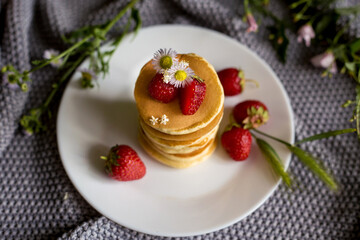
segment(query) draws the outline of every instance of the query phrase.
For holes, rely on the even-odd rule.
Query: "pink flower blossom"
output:
[[[248,15],[247,13],[247,18],[248,26],[249,26],[247,30],[247,32],[256,32],[258,28],[258,26],[254,17],[250,12]]]
[[[337,73],[337,67],[335,59],[335,57],[331,51],[328,51],[321,54],[317,55],[312,58],[311,57],[311,62],[315,67],[319,67],[329,69],[330,72],[333,73]]]
[[[315,33],[313,29],[312,25],[308,24],[304,24],[298,31],[298,36],[297,41],[300,43],[303,39],[304,41],[306,46],[309,47],[311,43],[311,38],[312,40],[315,36]]]

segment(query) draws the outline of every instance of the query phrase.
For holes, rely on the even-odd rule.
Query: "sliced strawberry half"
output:
[[[180,89],[180,106],[183,114],[186,115],[191,115],[195,114],[200,107],[205,97],[206,91],[206,85],[204,81],[199,79],[194,79],[192,82],[183,88]]]

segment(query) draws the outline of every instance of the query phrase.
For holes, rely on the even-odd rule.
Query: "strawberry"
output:
[[[132,148],[126,145],[116,145],[111,148],[109,153],[107,157],[100,157],[105,160],[105,169],[108,175],[114,179],[121,181],[128,181],[140,179],[145,175],[146,171],[146,167],[137,154]]]
[[[222,145],[226,151],[227,151],[231,158],[237,161],[241,161],[247,159],[250,153],[252,141],[252,137],[250,131],[236,126],[232,126],[230,130],[224,132],[221,137],[221,141]]]
[[[206,85],[203,80],[196,78],[191,83],[180,89],[180,106],[183,114],[186,115],[192,115],[196,113],[203,101],[205,97],[206,91]]]
[[[225,96],[233,96],[238,94],[242,92],[244,88],[245,82],[244,72],[241,70],[233,68],[227,68],[222,70],[217,73],[222,85],[224,89]]]
[[[268,110],[265,104],[257,100],[249,100],[241,102],[234,107],[233,111],[233,115],[235,120],[238,124],[242,124],[242,126],[246,129],[256,128],[263,124],[267,122],[269,118]]]
[[[153,78],[150,83],[148,87],[148,89],[150,96],[157,100],[161,102],[166,103],[170,102],[175,99],[177,95],[178,89],[176,88],[172,85],[163,81],[163,74],[157,73]]]

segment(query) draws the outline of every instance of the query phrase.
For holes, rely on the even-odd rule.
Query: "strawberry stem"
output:
[[[100,156],[100,159],[105,160],[105,161],[109,159],[105,156]]]
[[[254,84],[255,84],[255,85],[258,89],[260,87],[260,83],[259,85],[258,81],[251,79],[245,79],[245,82],[250,82]]]

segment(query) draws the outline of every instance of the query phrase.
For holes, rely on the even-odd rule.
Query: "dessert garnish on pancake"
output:
[[[206,90],[206,83],[189,67],[189,63],[183,60],[179,61],[176,51],[169,49],[159,49],[154,55],[152,62],[154,68],[157,72],[149,84],[148,91],[151,97],[163,103],[168,103],[172,101],[180,94],[180,101],[179,101],[181,110],[184,115],[192,115],[196,113],[205,98]],[[154,125],[154,119],[150,119],[152,124]]]

